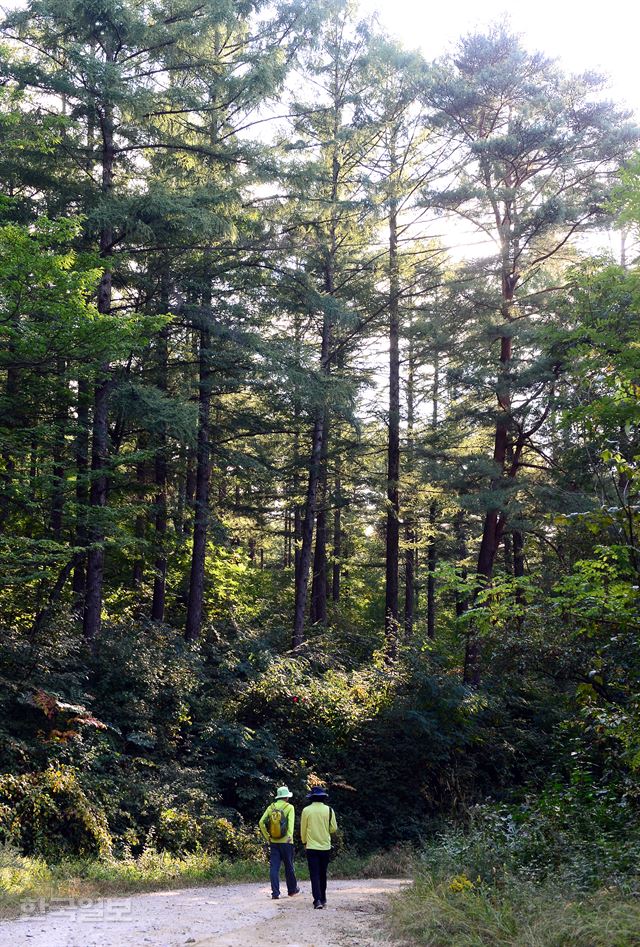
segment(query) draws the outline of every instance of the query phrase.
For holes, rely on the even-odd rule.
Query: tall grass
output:
[[[395,933],[409,943],[423,947],[633,947],[640,944],[640,901],[618,889],[602,889],[588,895],[559,890],[553,886],[519,882],[516,878],[499,888],[465,883],[458,877],[443,882],[427,875],[417,878],[414,884],[394,901],[391,922]]]
[[[54,864],[46,864],[43,860],[21,856],[9,848],[0,849],[0,916],[7,917],[19,913],[21,903],[26,900],[45,901],[52,898],[94,898],[107,895],[114,896],[136,892],[208,884],[238,883],[264,880],[266,876],[266,864],[256,860],[228,860],[203,852],[179,856],[147,849],[138,857],[91,859],[66,859]]]
[[[620,819],[614,805],[601,806],[597,795],[595,803],[587,800],[578,807],[570,797],[551,807],[545,797],[518,807],[486,806],[473,811],[468,826],[451,826],[426,844],[417,861],[414,884],[393,903],[391,921],[394,932],[409,943],[423,947],[633,947],[640,944],[640,830],[635,819]]]

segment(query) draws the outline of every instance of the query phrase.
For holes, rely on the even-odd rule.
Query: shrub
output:
[[[56,860],[69,854],[92,855],[106,855],[110,853],[112,843],[105,816],[101,809],[89,799],[79,784],[74,769],[65,766],[51,767],[44,771],[19,775],[6,774],[0,777],[0,841],[14,843],[26,854]]]
[[[395,931],[406,942],[424,947],[630,947],[640,944],[640,903],[622,892],[603,889],[587,897],[577,897],[573,891],[549,885],[540,886],[512,879],[501,889],[471,882],[437,881],[433,876],[423,875],[394,901],[391,922]]]
[[[262,855],[262,846],[255,834],[242,827],[236,827],[228,819],[209,815],[197,817],[184,811],[173,809],[164,809],[160,814],[158,825],[154,836],[158,850],[171,852],[176,855],[204,851],[210,854],[217,854],[224,857],[245,859],[258,858]]]

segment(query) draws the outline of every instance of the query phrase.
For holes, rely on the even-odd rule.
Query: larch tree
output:
[[[526,350],[518,351],[518,339],[535,324],[539,311],[558,284],[546,274],[574,236],[604,220],[606,193],[636,134],[625,115],[599,97],[602,82],[592,74],[565,76],[547,57],[525,51],[518,38],[499,27],[489,34],[465,37],[455,55],[439,67],[424,99],[435,112],[434,123],[455,152],[456,164],[445,191],[425,191],[424,204],[451,210],[472,224],[496,250],[493,266],[494,315],[485,337],[498,348],[494,386],[495,400],[492,466],[477,565],[479,585],[490,583],[499,544],[508,520],[507,496],[528,448],[548,417],[554,370],[548,364],[537,377],[521,360]],[[481,680],[479,638],[471,632],[468,641],[464,680],[475,685]]]
[[[418,294],[425,262],[433,255],[433,247],[419,243],[425,210],[418,203],[419,192],[439,171],[447,152],[447,146],[432,139],[421,94],[428,77],[427,65],[419,55],[407,53],[385,38],[380,38],[372,50],[369,62],[372,92],[366,103],[371,123],[379,129],[380,139],[371,167],[377,202],[386,237],[384,260],[385,291],[380,303],[385,313],[385,328],[388,341],[388,381],[389,385],[386,496],[385,603],[385,632],[389,654],[392,658],[396,651],[399,626],[399,606],[401,527],[401,372],[402,350],[407,331],[413,297]],[[409,561],[410,579],[412,565]]]
[[[345,377],[349,347],[355,343],[351,332],[347,341],[345,326],[357,318],[356,304],[366,272],[362,257],[372,216],[363,182],[366,160],[378,139],[378,131],[366,123],[361,127],[352,120],[355,114],[362,112],[368,78],[362,68],[369,39],[369,26],[356,20],[351,4],[338,0],[330,5],[318,45],[306,62],[306,73],[317,100],[294,103],[294,129],[301,147],[312,152],[312,160],[306,164],[294,163],[290,175],[290,191],[297,192],[295,217],[302,245],[298,253],[310,283],[309,304],[318,312],[320,341],[318,398],[315,407],[295,585],[293,648],[303,643],[309,575],[312,570],[311,622],[326,625],[328,595],[339,595],[339,563],[334,561],[330,580],[328,551],[330,502],[329,473],[331,414],[331,376]],[[336,506],[334,525],[334,554],[340,543],[340,516]],[[334,504],[339,491],[334,480]],[[337,436],[340,418],[334,418]],[[315,554],[313,546],[315,525]]]
[[[126,184],[134,170],[136,159],[158,148],[176,148],[176,143],[162,139],[158,128],[145,119],[166,96],[162,77],[185,65],[167,61],[167,53],[187,32],[191,35],[211,13],[196,2],[160,5],[154,11],[134,3],[99,2],[81,3],[70,0],[35,0],[24,9],[10,14],[3,23],[3,35],[25,53],[15,60],[10,76],[36,93],[49,96],[61,117],[69,116],[73,124],[61,143],[61,151],[69,153],[82,183],[80,209],[88,215],[88,237],[103,261],[103,272],[97,291],[97,305],[101,316],[111,316],[114,305],[114,252],[137,226]],[[91,452],[86,528],[82,536],[86,544],[83,620],[85,638],[94,641],[100,629],[104,579],[109,453],[109,404],[117,379],[119,366],[106,361],[96,375],[92,394],[84,392],[79,418],[89,423],[84,405],[91,400]],[[83,463],[85,448],[78,447],[78,460]]]

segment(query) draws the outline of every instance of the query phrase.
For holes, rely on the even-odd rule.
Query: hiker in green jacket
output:
[[[301,819],[301,839],[305,846],[312,888],[313,904],[314,909],[323,909],[326,905],[327,870],[332,843],[330,838],[337,830],[337,823],[334,811],[326,803],[329,794],[323,787],[315,786],[307,796],[310,804],[303,809]]]
[[[259,828],[261,833],[270,846],[270,879],[272,892],[271,896],[274,900],[280,898],[280,864],[284,863],[288,895],[290,897],[300,893],[294,869],[294,847],[293,840],[295,820],[295,811],[293,806],[288,800],[293,796],[287,786],[282,786],[277,789],[275,801],[268,806],[259,822]]]

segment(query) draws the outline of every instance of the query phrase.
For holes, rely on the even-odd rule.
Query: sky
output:
[[[431,3],[426,0],[360,0],[360,11],[367,16],[377,10],[381,25],[410,48],[420,48],[429,59],[437,58],[452,48],[459,37],[507,16],[514,31],[522,34],[527,47],[558,59],[568,72],[595,70],[606,73],[610,78],[610,98],[633,109],[640,120],[640,2],[636,0],[608,0],[607,4],[598,0],[543,0],[506,4],[505,0],[439,0]]]
[[[541,0],[513,2],[509,5],[503,0],[359,0],[360,13],[367,15],[377,11],[382,25],[410,48],[420,48],[429,59],[439,57],[454,46],[458,37],[508,15],[513,30],[524,35],[526,45],[560,60],[568,71],[599,70],[611,78],[609,97],[632,109],[640,121],[640,72],[638,65],[640,46],[640,0]],[[0,10],[25,5],[21,0],[0,0]]]

